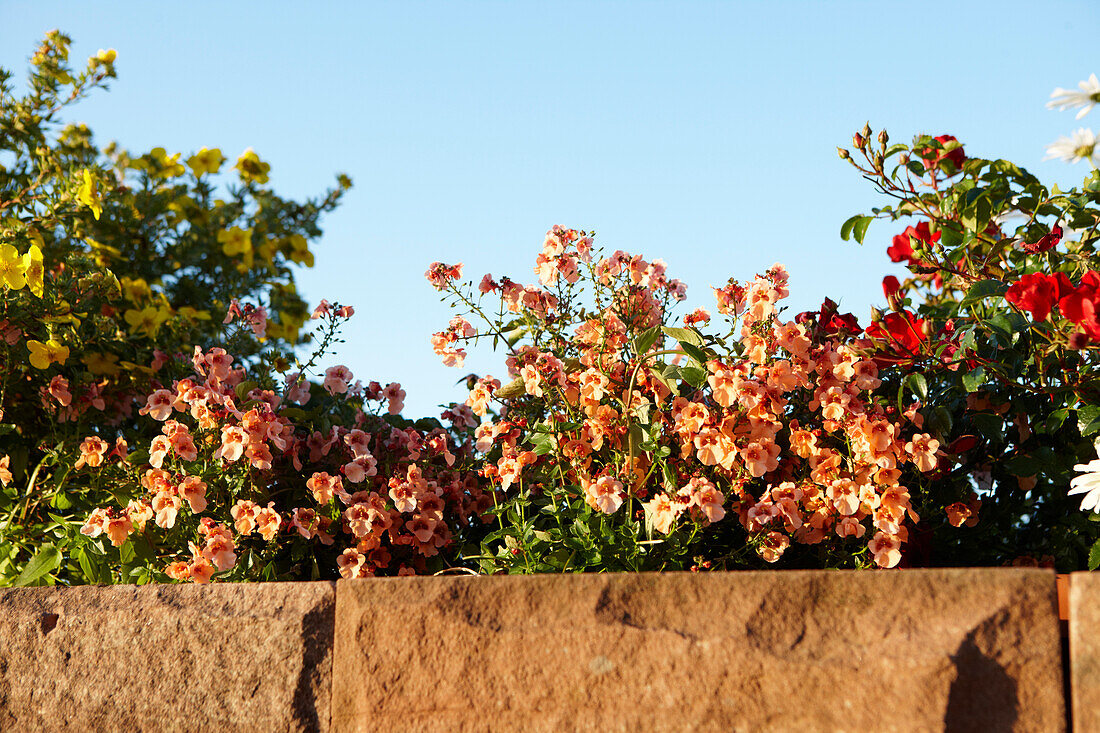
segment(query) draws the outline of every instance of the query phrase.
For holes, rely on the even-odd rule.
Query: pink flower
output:
[[[48,390],[49,394],[63,407],[69,406],[72,400],[72,396],[69,390],[69,383],[67,379],[59,375],[53,377],[49,385]]]
[[[387,385],[383,390],[383,395],[388,404],[387,408],[389,414],[396,415],[400,413],[404,406],[404,400],[406,396],[405,390],[401,389],[400,383],[393,382]]]
[[[337,365],[326,369],[325,378],[322,385],[331,395],[340,394],[345,394],[348,390],[348,384],[353,376],[352,372],[345,366],[341,365]]]
[[[463,264],[459,263],[455,265],[448,266],[440,262],[433,262],[425,273],[425,276],[435,289],[442,290],[451,282],[461,277]]]
[[[147,414],[155,420],[162,421],[167,420],[171,415],[176,402],[176,395],[168,389],[159,389],[148,396],[146,406],[139,410],[139,414]]]
[[[311,315],[311,320],[316,320],[331,313],[331,304],[326,299],[322,299],[319,304],[314,310]]]

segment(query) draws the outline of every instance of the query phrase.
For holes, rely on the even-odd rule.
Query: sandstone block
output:
[[[334,731],[415,730],[438,731],[771,731],[1061,731],[1066,726],[1053,572],[1021,569],[945,569],[890,572],[768,572],[510,577],[439,577],[355,580],[338,582],[332,702]]]
[[[1100,731],[1100,574],[1081,572],[1070,574],[1069,597],[1069,627],[1070,671],[1073,726],[1075,731],[1087,732]]]
[[[328,731],[330,705],[334,583],[302,583],[236,584],[0,589],[0,731]]]

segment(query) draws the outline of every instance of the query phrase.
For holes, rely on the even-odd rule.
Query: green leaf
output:
[[[41,547],[14,582],[13,586],[26,586],[36,581],[54,570],[60,565],[62,557],[59,549],[52,544],[46,544]]]
[[[682,349],[694,360],[701,365],[707,363],[707,358],[705,353],[700,347],[685,343],[681,343]]]
[[[843,223],[840,232],[841,239],[847,242],[854,233],[856,243],[862,243],[869,225],[874,217],[857,214],[851,217]]]
[[[707,374],[706,370],[696,367],[689,366],[681,368],[681,375],[684,381],[697,389],[702,387],[706,382],[707,378]]]
[[[682,344],[690,344],[702,348],[704,341],[696,330],[692,329],[672,327],[661,327],[661,331]]]
[[[1064,408],[1052,412],[1047,418],[1045,426],[1048,433],[1055,433],[1060,429],[1067,418],[1069,413],[1068,409]]]
[[[989,297],[1002,296],[1007,292],[1009,286],[1001,281],[991,280],[983,280],[973,284],[960,302],[960,307],[964,307],[982,300]]]
[[[967,393],[971,393],[977,391],[979,387],[983,384],[986,378],[986,373],[983,367],[978,367],[962,375],[962,384]]]
[[[658,327],[654,327],[645,330],[638,334],[634,340],[634,347],[635,353],[639,355],[646,354],[656,341],[660,333]]]
[[[1077,410],[1079,430],[1082,436],[1088,436],[1100,431],[1100,406],[1096,405],[1085,405]]]
[[[916,394],[923,401],[927,401],[928,391],[927,379],[921,373],[912,373],[907,377],[905,381],[910,390]]]
[[[1097,540],[1097,542],[1093,544],[1090,550],[1088,558],[1088,570],[1093,571],[1100,567],[1100,540]]]
[[[855,225],[853,229],[853,234],[856,242],[862,244],[869,226],[873,219],[871,216],[864,216]]]

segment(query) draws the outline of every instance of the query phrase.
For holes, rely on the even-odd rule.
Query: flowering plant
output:
[[[1094,163],[1095,147],[1083,137],[1071,146],[1063,139],[1050,147],[1050,155],[1088,161],[1092,168],[1080,188],[1065,191],[1045,186],[1037,178],[1009,161],[969,157],[955,137],[918,136],[911,145],[891,144],[884,130],[875,143],[866,127],[841,154],[894,202],[846,221],[840,235],[862,242],[871,220],[917,220],[894,237],[887,252],[892,261],[904,263],[911,275],[901,281],[889,276],[882,282],[890,310],[880,321],[889,331],[889,344],[910,373],[908,380],[925,402],[930,431],[947,442],[953,460],[936,484],[951,493],[970,486],[982,497],[982,518],[973,534],[946,536],[935,544],[936,562],[953,564],[1043,561],[1066,570],[1100,566],[1100,514],[1082,515],[1066,492],[1074,474],[1096,455],[1092,442],[1100,432],[1100,266],[1096,251],[1100,225],[1100,176]],[[1055,90],[1051,107],[1082,107],[1079,119],[1100,98],[1094,75],[1080,93]],[[922,324],[922,331],[939,335],[920,344],[910,343],[890,325],[906,320]]]
[[[937,438],[923,430],[922,404],[911,397],[897,404],[905,379],[881,344],[892,328],[905,341],[926,342],[922,325],[913,321],[861,329],[854,318],[827,302],[821,310],[785,319],[781,302],[788,294],[788,275],[780,264],[744,284],[732,279],[715,291],[718,320],[700,308],[673,326],[673,306],[685,297],[685,285],[668,277],[665,262],[617,251],[605,257],[584,231],[553,227],[535,262],[538,286],[484,276],[478,285],[460,282],[462,267],[433,263],[426,276],[462,313],[431,340],[446,364],[462,365],[465,343],[487,338],[507,348],[508,386],[489,376],[477,380],[466,403],[476,414],[492,418],[477,427],[477,448],[487,457],[483,472],[508,497],[491,511],[499,522],[482,544],[481,571],[643,570],[744,567],[780,561],[793,566],[897,566],[921,516],[962,525],[977,511],[978,501],[966,490],[945,503],[925,490],[945,455]],[[465,318],[480,317],[480,330]]]

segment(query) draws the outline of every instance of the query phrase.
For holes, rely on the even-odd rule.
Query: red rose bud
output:
[[[900,284],[897,278],[892,275],[888,275],[882,280],[882,285],[885,297],[888,303],[893,307],[895,302],[894,295],[895,297],[900,289]]]

